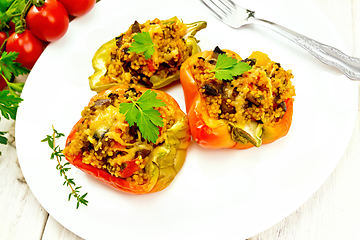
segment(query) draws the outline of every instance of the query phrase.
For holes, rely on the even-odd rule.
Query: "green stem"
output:
[[[35,5],[37,7],[41,7],[45,2],[45,0],[31,0],[33,5]]]
[[[64,171],[63,176],[64,174],[64,178],[73,193],[75,197],[78,197],[78,195],[74,189],[72,185],[69,181]],[[57,153],[56,152],[55,138],[56,140],[55,130],[53,126],[52,125],[53,129],[53,149],[52,149],[54,153]],[[55,154],[55,156],[55,157],[57,161],[59,166],[59,170],[62,170],[64,168],[60,161],[59,157]]]
[[[7,32],[7,38],[2,44],[0,48],[0,54],[2,54],[3,50],[4,52],[6,42],[7,42],[9,36]]]
[[[32,0],[29,0],[20,14],[15,15],[12,17],[17,16],[21,15],[20,16],[20,24],[17,24],[15,28],[15,32],[17,33],[21,33],[25,31],[26,29],[26,24],[25,17],[29,9],[33,4]]]

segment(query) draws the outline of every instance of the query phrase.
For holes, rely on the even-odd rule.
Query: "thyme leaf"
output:
[[[47,142],[49,146],[53,151],[50,157],[51,161],[52,160],[56,159],[58,164],[57,163],[56,169],[59,170],[60,176],[64,177],[64,181],[63,185],[70,187],[71,191],[68,197],[68,201],[70,201],[71,197],[74,197],[77,201],[76,209],[78,209],[81,203],[82,204],[86,206],[87,206],[88,202],[85,198],[86,197],[88,193],[81,195],[79,190],[81,186],[78,187],[77,188],[73,178],[70,178],[65,174],[72,168],[68,167],[71,163],[67,162],[63,164],[61,162],[65,156],[64,155],[61,148],[57,145],[56,146],[55,140],[57,139],[66,136],[62,133],[59,133],[53,126],[53,133],[52,135],[48,135],[40,142]]]

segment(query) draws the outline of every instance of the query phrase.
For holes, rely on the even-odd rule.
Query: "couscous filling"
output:
[[[293,75],[291,70],[284,70],[279,63],[271,61],[264,65],[257,64],[258,59],[254,58],[249,58],[240,61],[247,62],[252,68],[244,73],[235,77],[231,80],[219,80],[215,78],[215,73],[210,71],[215,68],[219,52],[212,52],[214,53],[206,58],[200,57],[193,65],[191,70],[200,92],[206,103],[204,110],[208,112],[209,116],[214,119],[220,119],[243,126],[252,122],[256,122],[262,124],[271,125],[279,121],[284,115],[286,111],[286,100],[295,96],[295,90],[291,81]]]
[[[178,72],[181,65],[191,54],[191,50],[186,44],[184,37],[187,32],[187,25],[178,20],[160,21],[158,18],[152,21],[148,20],[144,24],[140,24],[136,21],[126,32],[117,37],[116,41],[116,45],[111,51],[111,58],[107,65],[107,71],[105,75],[100,78],[101,84],[116,83],[139,83],[147,87],[151,87],[150,77],[155,75],[162,78],[165,78]],[[128,50],[134,41],[134,35],[142,32],[147,32],[150,34],[155,51],[151,58],[146,59],[144,54],[139,54]]]
[[[129,182],[133,182],[139,185],[148,183],[149,179],[147,168],[155,156],[151,154],[156,147],[162,145],[166,140],[166,136],[165,132],[175,124],[174,113],[175,109],[171,105],[155,108],[159,111],[164,122],[164,126],[160,129],[160,133],[156,143],[149,142],[144,139],[135,123],[131,128],[125,120],[125,116],[119,112],[120,104],[124,102],[136,101],[141,95],[141,93],[130,87],[121,97],[117,92],[111,93],[106,97],[97,99],[90,105],[84,108],[81,114],[83,119],[82,123],[78,125],[77,131],[75,137],[64,150],[64,154],[74,156],[81,154],[83,163],[92,165],[92,166],[106,171],[114,176],[126,179]]]

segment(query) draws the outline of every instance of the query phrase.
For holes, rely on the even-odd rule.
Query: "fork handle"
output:
[[[248,19],[249,23],[253,23],[261,25],[266,27],[284,36],[290,40],[294,42],[306,50],[322,62],[335,67],[342,71],[349,79],[360,81],[360,58],[351,57],[345,54],[336,48],[329,46],[314,40],[303,35],[281,26],[272,22],[257,18],[251,17]]]

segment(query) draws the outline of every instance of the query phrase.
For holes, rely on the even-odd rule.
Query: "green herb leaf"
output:
[[[8,140],[4,135],[8,132],[0,132],[0,144],[6,145],[8,141]],[[1,157],[2,153],[0,150],[0,155]]]
[[[126,115],[126,120],[129,124],[129,126],[133,126],[137,121],[137,117],[140,113],[139,109],[138,109],[136,104],[130,103],[121,103],[120,106],[120,113]]]
[[[0,61],[0,72],[5,76],[7,80],[11,80],[12,74],[16,77],[20,75],[26,74],[30,72],[30,70],[26,68],[21,66],[21,63],[16,62],[16,58],[18,57],[19,53],[17,52],[6,52],[4,51],[1,56]]]
[[[20,102],[23,101],[20,97],[16,96],[11,94],[9,90],[4,90],[0,92],[0,107],[1,115],[7,119],[9,120],[10,118],[15,120],[16,116],[16,113]]]
[[[156,98],[157,94],[156,92],[149,90],[145,91],[138,100],[138,104],[142,106],[140,107],[143,109],[153,109],[154,107],[158,107],[165,106],[165,103],[160,99],[158,99]]]
[[[137,120],[137,124],[141,133],[144,138],[153,143],[155,143],[157,139],[159,134],[159,130],[157,126],[163,126],[162,118],[160,117],[160,113],[156,110],[152,109],[154,110],[145,110],[141,111],[141,114],[139,114]],[[154,121],[154,118],[161,118],[159,119],[161,120],[157,119]],[[155,121],[158,125],[154,124]]]
[[[128,122],[130,127],[136,123],[143,137],[150,142],[155,143],[159,135],[159,131],[158,127],[163,127],[163,120],[159,111],[153,108],[158,107],[165,106],[165,103],[161,100],[156,98],[157,94],[153,90],[148,90],[143,93],[137,101],[133,101],[133,99],[131,103],[120,103],[120,112],[126,116],[125,120]]]
[[[23,67],[22,67],[20,63],[16,62],[15,61],[18,56],[19,53],[15,52],[10,52],[8,53],[4,51],[1,56],[0,61],[0,73],[5,79],[9,88],[11,94],[17,96],[22,92],[24,85],[24,83],[14,83],[10,82],[11,77],[16,77],[20,75],[26,74],[30,72],[30,70]]]
[[[13,21],[15,25],[23,28],[21,25],[23,24],[21,21],[20,15],[24,9],[28,1],[29,0],[14,0],[5,12],[0,12],[0,27],[3,31],[5,26],[6,28],[11,19],[12,23]]]
[[[19,96],[20,96],[19,93],[21,93],[24,87],[25,83],[21,82],[19,83],[15,83],[7,82],[8,87],[12,95]]]
[[[9,140],[5,137],[3,136],[8,132],[0,132],[0,144],[2,144],[6,145],[8,141]],[[0,154],[1,156],[1,151]]]
[[[142,33],[138,33],[133,36],[134,42],[133,41],[129,49],[130,52],[136,52],[137,54],[142,53],[144,54],[145,58],[146,59],[150,59],[153,54],[154,54],[155,50],[154,46],[156,46],[155,43],[154,45],[150,36],[149,32],[140,32]]]
[[[59,170],[60,176],[63,176],[65,181],[64,180],[63,185],[70,187],[71,191],[69,195],[68,196],[68,200],[69,202],[72,196],[77,199],[77,203],[76,207],[78,210],[80,203],[86,205],[87,205],[88,201],[84,199],[87,195],[87,193],[86,193],[81,196],[79,190],[82,187],[75,187],[76,185],[73,178],[69,178],[66,174],[70,169],[71,168],[67,167],[65,167],[71,163],[67,162],[63,164],[61,164],[62,159],[65,157],[61,150],[59,146],[55,144],[55,140],[57,139],[66,136],[62,133],[59,133],[53,126],[53,134],[51,135],[47,135],[46,138],[42,139],[41,142],[47,142],[49,146],[52,150],[53,151],[51,155],[50,159],[52,159],[56,158],[58,165],[57,163],[56,169]]]
[[[229,57],[225,54],[219,54],[218,56],[217,63],[214,70],[209,71],[211,72],[215,72],[215,78],[219,79],[220,80],[231,80],[236,76],[240,75],[245,72],[251,69],[250,65],[244,62],[238,61],[235,58]]]

